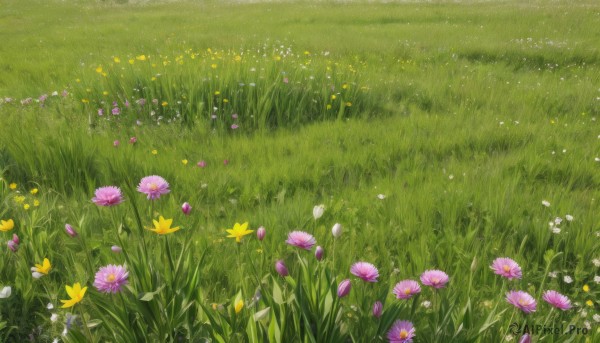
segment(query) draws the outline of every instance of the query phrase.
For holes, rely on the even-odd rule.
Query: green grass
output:
[[[299,2],[237,4],[208,1],[140,4],[120,4],[112,2],[7,1],[0,5],[0,99],[15,98],[0,105],[4,135],[0,135],[0,220],[14,219],[16,228],[1,237],[17,233],[22,241],[17,255],[4,247],[0,285],[12,285],[13,294],[0,309],[0,340],[22,340],[31,333],[42,343],[60,335],[68,310],[58,310],[60,322],[50,323],[46,303],[66,298],[63,285],[79,282],[90,286],[89,294],[73,313],[99,327],[72,330],[66,341],[162,341],[211,337],[217,341],[310,341],[312,333],[322,341],[383,339],[394,319],[410,320],[416,325],[416,342],[486,342],[503,340],[512,321],[558,326],[593,326],[588,335],[534,333],[534,339],[553,342],[592,342],[600,335],[593,315],[600,313],[598,269],[592,261],[599,258],[598,220],[600,136],[597,119],[600,114],[600,7],[592,1],[427,3]],[[400,279],[416,279],[426,269],[442,269],[450,275],[449,287],[433,295],[425,286],[420,297],[406,304],[392,297],[391,289]],[[128,262],[131,287],[124,298],[110,298],[92,289],[94,274],[104,264]],[[292,229],[311,232],[326,251],[325,263],[317,267],[309,254],[299,254],[283,242]],[[152,205],[134,190],[142,176],[161,175],[170,183],[171,193]],[[126,203],[108,212],[90,202],[96,188],[114,184],[126,191]],[[524,317],[502,299],[509,289],[528,290],[538,301],[538,313]],[[505,282],[488,268],[496,257],[513,257],[523,267],[523,280]],[[267,238],[261,243],[247,236],[238,250],[224,231],[247,220],[252,228],[267,227]],[[347,272],[355,261],[368,261],[379,267],[380,283],[364,286]],[[578,305],[564,313],[551,312],[539,295],[546,289],[557,289]],[[165,239],[142,229],[160,214],[185,228]],[[54,266],[49,276],[33,281],[29,268],[48,257]],[[334,301],[337,284],[348,277],[354,281],[350,297]],[[291,272],[289,279],[272,278],[274,261],[284,259]],[[369,315],[374,300],[384,301],[384,316],[379,322]],[[65,222],[74,225],[81,236],[75,241],[62,232]],[[344,226],[344,234],[334,243],[330,228],[337,222]],[[315,221],[310,213],[316,204],[325,204],[324,216]],[[233,309],[238,291],[246,306],[239,316]],[[254,322],[253,315],[269,306],[269,319]],[[184,216],[179,209],[184,200],[193,205],[192,216]],[[560,234],[552,233],[548,223],[561,216]],[[124,245],[127,257],[110,252],[110,245]],[[251,308],[254,290],[260,289],[264,298]],[[118,117],[109,114],[115,100],[123,111]],[[424,299],[435,302],[430,310],[419,305]],[[50,95],[43,105],[35,101],[42,94]],[[120,300],[133,314],[120,313]],[[225,308],[221,312],[209,310],[214,303]],[[333,298],[319,304],[319,293]],[[134,103],[139,97],[148,100],[142,107]],[[292,54],[277,60],[289,48]],[[556,270],[558,279],[546,276]],[[30,105],[19,103],[30,96]]]

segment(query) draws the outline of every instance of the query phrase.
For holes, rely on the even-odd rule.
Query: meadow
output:
[[[381,2],[285,1],[281,2],[6,0],[0,4],[0,234],[0,342],[597,342],[600,338],[600,126],[600,4],[594,1],[481,1]]]

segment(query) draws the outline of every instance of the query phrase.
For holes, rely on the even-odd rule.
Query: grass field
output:
[[[2,247],[0,269],[0,341],[9,342],[409,342],[596,342],[600,337],[600,126],[600,4],[594,1],[336,2],[305,1],[240,3],[236,2],[19,1],[7,0],[0,5],[0,210]],[[124,200],[91,201],[105,185],[119,187]],[[170,193],[159,193],[163,181],[140,182],[152,174],[166,179]],[[445,271],[450,281],[432,280],[425,271]],[[373,267],[355,267],[361,260],[377,267],[377,281],[367,276]],[[403,280],[416,280],[420,290],[395,287]],[[250,232],[241,230],[228,231],[247,221]],[[551,289],[569,299],[548,296]],[[316,258],[316,245],[325,251]],[[496,258],[513,259],[518,266]]]

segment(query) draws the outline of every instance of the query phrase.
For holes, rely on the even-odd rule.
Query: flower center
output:
[[[106,279],[107,282],[114,282],[115,280],[116,279],[114,274],[112,273],[108,275]]]
[[[409,295],[411,292],[410,288],[406,288],[404,293],[407,295]]]
[[[509,272],[510,271],[510,267],[508,265],[504,265],[503,268],[503,269],[505,272]]]
[[[403,339],[407,338],[408,336],[408,332],[406,330],[402,329],[400,332],[400,338]]]
[[[435,284],[439,283],[440,279],[439,281],[439,278],[432,278],[432,283]]]
[[[153,191],[155,191],[159,188],[158,187],[156,183],[150,183],[149,185],[149,189]]]

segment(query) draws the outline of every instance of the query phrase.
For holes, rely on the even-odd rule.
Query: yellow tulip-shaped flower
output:
[[[35,266],[31,268],[32,276],[37,279],[43,276],[48,274],[52,267],[50,261],[46,258],[45,257],[42,264],[35,264]]]
[[[173,219],[165,219],[161,216],[159,216],[159,221],[153,220],[154,228],[153,228],[148,229],[160,235],[169,234],[179,230],[180,228],[181,227],[177,227],[171,228],[171,226]]]
[[[240,299],[235,302],[234,310],[237,315],[241,311],[244,306],[244,304],[243,300]]]
[[[236,223],[235,224],[233,229],[229,229],[225,230],[230,234],[226,237],[231,238],[235,238],[237,243],[241,242],[242,237],[251,233],[255,231],[253,230],[249,230],[247,229],[248,225],[248,222],[246,222],[242,224]]]
[[[0,220],[0,231],[5,232],[12,230],[14,227],[14,221],[11,219],[6,220],[8,221],[2,220]]]
[[[74,305],[82,300],[86,292],[88,287],[87,286],[82,288],[80,284],[81,283],[75,283],[72,287],[67,285],[66,289],[68,296],[72,299],[66,300],[60,300],[63,304],[64,305],[60,308],[68,308],[74,306]]]

